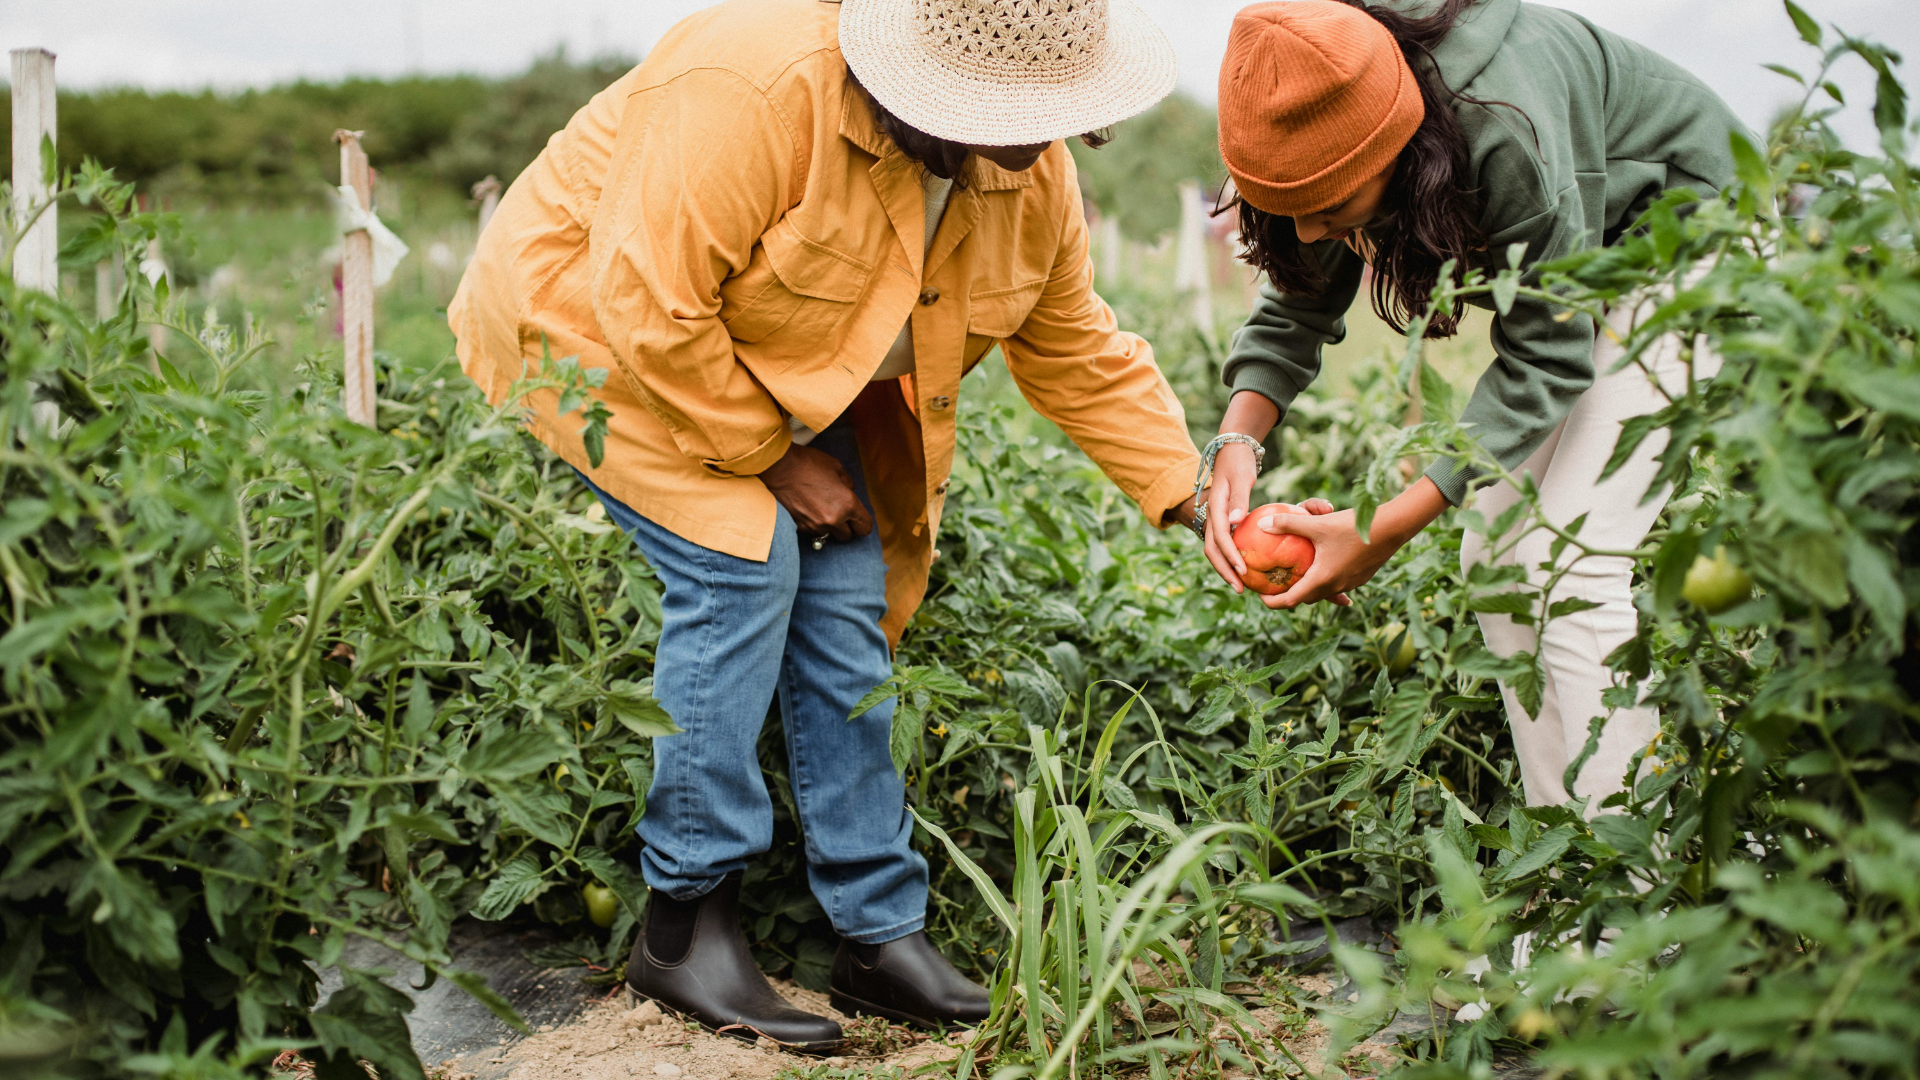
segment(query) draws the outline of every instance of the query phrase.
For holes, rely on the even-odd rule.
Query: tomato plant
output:
[[[398,1078],[422,1075],[405,1030],[409,998],[366,971],[344,969],[345,989],[316,1010],[317,968],[337,964],[348,937],[375,937],[519,1024],[510,1007],[447,955],[447,926],[457,917],[500,919],[527,905],[562,923],[586,915],[568,881],[597,876],[621,900],[609,950],[631,926],[645,892],[622,858],[647,785],[648,737],[674,730],[647,690],[658,590],[615,529],[583,515],[588,501],[551,459],[531,452],[513,417],[464,391],[448,362],[383,370],[382,420],[403,430],[393,437],[345,422],[331,365],[309,363],[291,388],[247,380],[265,341],[212,319],[176,326],[200,353],[177,367],[148,353],[142,320],[176,318],[164,285],[136,280],[104,323],[0,278],[4,445],[0,445],[0,686],[0,835],[9,857],[0,875],[0,1025],[66,1046],[70,1073],[255,1071],[286,1046],[303,1048],[323,1076],[353,1076],[361,1059]],[[74,245],[87,259],[118,250],[130,259],[167,220],[132,211],[130,190],[92,168],[67,179],[66,192],[99,212]],[[522,387],[584,397],[579,370],[562,362]]]

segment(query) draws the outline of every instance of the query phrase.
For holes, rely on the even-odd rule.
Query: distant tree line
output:
[[[489,174],[509,180],[526,166],[581,105],[632,66],[631,58],[607,58],[577,63],[560,51],[536,61],[526,72],[505,79],[457,75],[379,79],[353,78],[335,83],[297,82],[270,88],[226,93],[114,89],[60,94],[58,151],[64,166],[92,157],[142,186],[190,184],[237,196],[305,195],[316,182],[337,183],[338,155],[331,136],[336,129],[364,130],[370,160],[381,171],[465,188]],[[10,146],[0,143],[6,169],[11,169]]]
[[[115,90],[61,93],[59,155],[65,166],[93,157],[146,189],[199,189],[222,197],[272,200],[310,198],[317,183],[337,183],[336,128],[363,130],[372,165],[393,176],[450,186],[461,193],[488,174],[510,182],[589,99],[633,66],[631,58],[612,57],[576,62],[560,51],[541,58],[522,74],[504,78],[458,75],[295,83],[240,92]],[[1117,214],[1125,234],[1149,241],[1178,224],[1177,183],[1198,178],[1215,192],[1225,175],[1217,154],[1215,113],[1192,98],[1177,94],[1152,111],[1115,128],[1113,143],[1095,152],[1073,143],[1085,192],[1103,212]],[[11,170],[10,145],[0,140],[0,176]]]

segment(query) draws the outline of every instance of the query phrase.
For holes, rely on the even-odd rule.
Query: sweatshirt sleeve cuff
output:
[[[703,459],[702,464],[709,472],[724,476],[750,476],[760,474],[783,457],[792,444],[792,433],[787,424],[783,423],[770,436],[759,445],[744,453],[727,459]]]
[[[1298,396],[1299,390],[1277,365],[1250,358],[1230,361],[1225,380],[1233,392],[1250,391],[1257,393],[1271,401],[1279,411],[1281,420],[1285,419],[1293,400]]]
[[[1468,464],[1449,458],[1442,458],[1427,469],[1424,475],[1432,481],[1450,505],[1457,507],[1462,504],[1473,481],[1479,476],[1479,472]]]

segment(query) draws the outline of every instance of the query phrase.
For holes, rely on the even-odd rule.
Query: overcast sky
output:
[[[46,46],[59,54],[57,73],[63,85],[86,88],[127,84],[151,87],[255,86],[302,77],[330,79],[349,74],[389,75],[411,71],[503,73],[521,68],[534,56],[563,44],[575,55],[644,53],[674,23],[710,0],[0,0],[0,47]],[[1789,95],[1786,81],[1758,67],[1768,60],[1808,68],[1811,52],[1798,42],[1778,0],[1561,0],[1559,5],[1662,52],[1700,75],[1758,128]],[[1210,102],[1230,20],[1245,0],[1141,0],[1176,43],[1183,87]],[[1920,88],[1920,0],[1802,0],[1816,18],[1882,41],[1913,57],[1906,82]],[[1840,82],[1863,107],[1870,99],[1871,83],[1855,60],[1845,65]]]

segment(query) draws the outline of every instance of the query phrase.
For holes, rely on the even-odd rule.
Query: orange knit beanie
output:
[[[1219,89],[1219,137],[1222,156],[1242,197],[1259,210],[1286,216],[1299,216],[1337,206],[1395,159],[1424,119],[1424,106],[1415,77],[1387,28],[1363,12],[1338,0],[1286,0],[1249,6],[1236,15],[1221,71]]]

